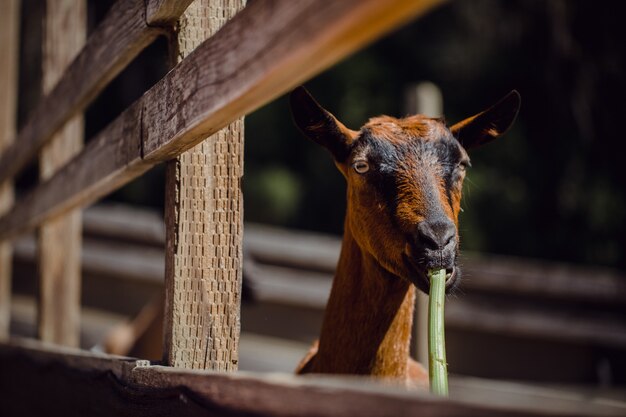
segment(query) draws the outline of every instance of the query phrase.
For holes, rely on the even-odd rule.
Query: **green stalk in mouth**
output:
[[[428,342],[429,350],[429,367],[430,391],[437,395],[448,396],[447,366],[445,348],[444,314],[444,310],[446,279],[446,269],[435,269],[428,272],[430,283],[429,306]]]

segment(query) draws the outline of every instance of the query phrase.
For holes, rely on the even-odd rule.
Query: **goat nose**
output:
[[[429,249],[440,250],[444,248],[456,235],[456,229],[454,224],[448,220],[444,220],[442,221],[435,221],[431,222],[425,221],[419,223],[417,227],[418,237],[423,245]]]

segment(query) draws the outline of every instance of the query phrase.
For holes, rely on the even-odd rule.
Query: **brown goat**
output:
[[[319,339],[297,369],[297,373],[319,373],[368,375],[402,381],[420,386],[428,386],[427,372],[416,362],[408,357],[416,286],[428,294],[429,284],[426,271],[431,268],[447,268],[447,291],[459,283],[460,271],[456,263],[458,251],[458,218],[463,180],[470,161],[466,151],[490,142],[505,133],[515,120],[520,104],[519,94],[514,91],[492,107],[449,128],[441,120],[418,115],[401,119],[385,116],[373,118],[358,131],[348,129],[314,100],[304,88],[300,87],[291,93],[290,104],[295,123],[305,135],[331,152],[337,167],[347,181],[347,207],[342,248]]]

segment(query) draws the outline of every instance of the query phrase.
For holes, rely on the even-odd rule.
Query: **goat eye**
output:
[[[354,163],[353,166],[354,169],[357,173],[362,174],[366,173],[369,169],[369,164],[365,161],[358,161]]]

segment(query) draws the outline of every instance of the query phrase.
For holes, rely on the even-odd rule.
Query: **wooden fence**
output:
[[[254,0],[244,9],[244,0],[118,0],[88,38],[84,0],[46,0],[42,50],[44,95],[20,131],[15,129],[19,0],[0,2],[0,51],[5,61],[0,70],[0,307],[1,414],[50,413],[53,409],[67,414],[184,415],[397,415],[409,412],[439,415],[544,415],[527,404],[502,406],[472,402],[466,398],[447,401],[354,382],[218,374],[209,372],[237,370],[242,253],[241,183],[243,134],[241,117],[317,74],[359,48],[433,7],[441,0]],[[166,289],[164,357],[166,367],[126,358],[97,355],[70,348],[77,345],[80,302],[81,209],[161,163],[167,163],[166,206]],[[83,145],[81,114],[114,77],[159,36],[169,36],[172,46],[172,70],[98,134]],[[35,228],[38,232],[39,275],[38,332],[41,342],[9,339],[11,239]],[[11,181],[35,158],[40,165],[40,183],[16,200]],[[62,349],[42,342],[68,346]],[[199,373],[183,369],[204,369]]]

